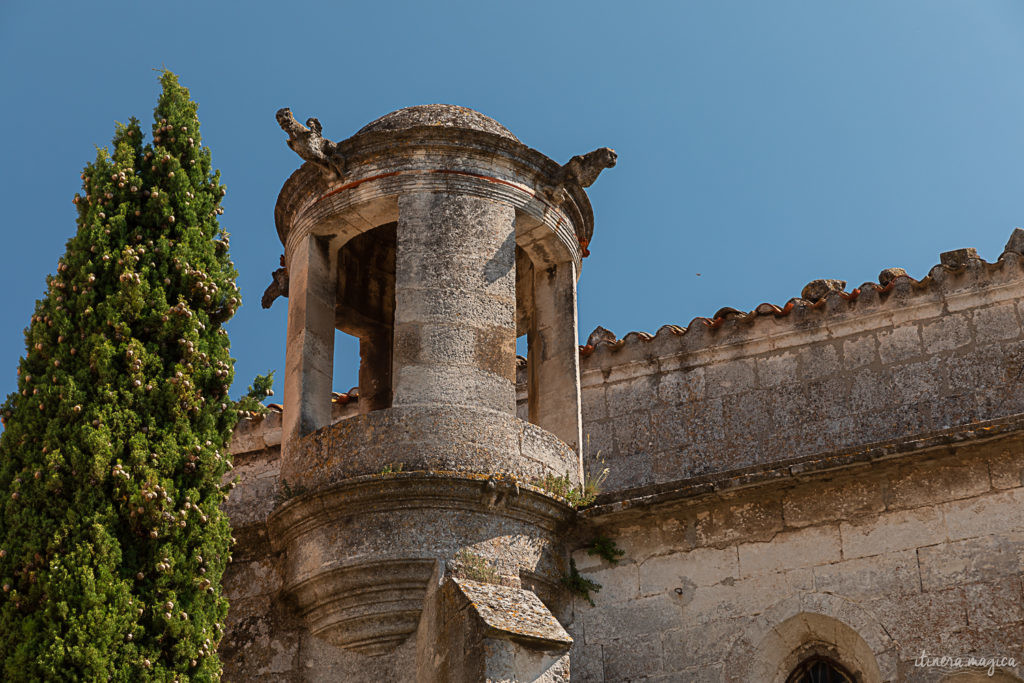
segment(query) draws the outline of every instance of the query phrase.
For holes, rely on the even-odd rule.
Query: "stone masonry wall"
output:
[[[582,546],[599,533],[613,538],[626,554],[616,567],[579,549],[573,556],[583,576],[602,584],[593,608],[577,597],[570,632],[575,641],[572,657],[573,681],[783,681],[802,653],[817,652],[833,656],[867,681],[943,681],[944,672],[913,665],[920,653],[1016,657],[1017,666],[1003,671],[1024,674],[1024,595],[1024,438],[1019,431],[1007,437],[926,452],[805,479],[776,480],[742,490],[637,509],[627,504],[600,506],[586,513],[594,527],[580,539]]]
[[[655,336],[632,333],[623,340],[594,340],[581,353],[585,456],[588,470],[609,469],[605,490],[619,490],[778,461],[1024,412],[1024,256],[1008,249],[993,265],[971,256],[974,250],[962,250],[960,259],[948,259],[920,283],[903,274],[884,286],[868,283],[849,293],[833,292],[819,301],[793,300],[782,309],[764,303],[748,315],[724,308],[714,319],[697,319],[686,329],[666,325]]]

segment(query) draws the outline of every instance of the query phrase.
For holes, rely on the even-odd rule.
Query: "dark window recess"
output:
[[[787,678],[786,683],[854,683],[854,678],[846,669],[833,660],[820,656],[813,656],[802,661]]]

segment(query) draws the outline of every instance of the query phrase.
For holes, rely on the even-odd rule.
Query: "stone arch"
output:
[[[873,615],[851,601],[826,593],[804,593],[790,596],[776,603],[756,618],[753,626],[733,646],[728,659],[729,680],[763,683],[783,683],[791,672],[803,659],[815,655],[825,656],[835,660],[853,673],[859,683],[879,683],[898,680],[896,643]]]

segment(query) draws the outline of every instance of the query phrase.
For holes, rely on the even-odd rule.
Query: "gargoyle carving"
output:
[[[305,127],[296,120],[289,108],[282,108],[276,112],[277,121],[283,130],[290,136],[286,144],[303,159],[311,162],[327,172],[340,177],[344,174],[345,166],[345,160],[338,150],[337,144],[321,136],[322,126],[317,118],[308,118]]]
[[[554,178],[555,182],[545,190],[552,202],[560,205],[569,199],[565,187],[573,181],[583,188],[591,186],[596,180],[604,169],[614,167],[617,161],[617,154],[613,149],[605,147],[597,149],[586,154],[574,156],[566,164],[562,165]]]
[[[273,281],[266,289],[262,297],[261,303],[263,308],[269,309],[277,298],[282,296],[287,298],[289,286],[289,278],[283,254],[280,259],[281,268],[275,270],[272,274]]]

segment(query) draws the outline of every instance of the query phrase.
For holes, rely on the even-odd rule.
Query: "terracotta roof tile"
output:
[[[953,284],[954,279],[970,270],[982,279],[1010,266],[1024,272],[1024,231],[1017,229],[1011,237],[1006,249],[993,264],[978,258],[973,248],[943,253],[943,262],[933,267],[925,278],[917,281],[900,268],[887,268],[880,273],[879,279],[886,284],[867,282],[849,292],[833,289],[826,291],[816,302],[794,297],[781,307],[770,303],[762,303],[749,313],[728,307],[721,308],[711,318],[695,317],[688,326],[664,325],[654,335],[644,332],[631,332],[620,339],[606,328],[597,327],[588,338],[587,343],[579,347],[580,356],[586,358],[602,347],[613,353],[635,343],[664,339],[670,336],[689,336],[696,332],[718,330],[728,323],[732,326],[752,323],[763,317],[786,318],[796,310],[821,310],[827,314],[843,310],[868,295],[883,305],[895,300],[905,302],[906,296],[890,296],[895,293],[912,297]],[[705,343],[710,346],[716,342],[710,336]]]

